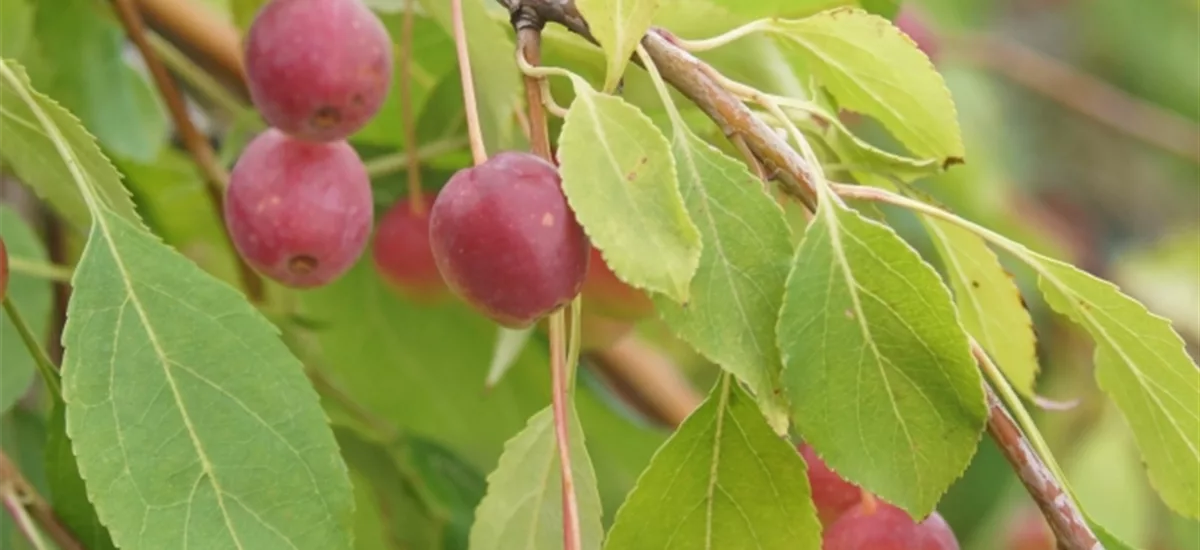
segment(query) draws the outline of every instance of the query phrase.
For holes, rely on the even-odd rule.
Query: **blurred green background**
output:
[[[965,216],[1112,281],[1175,324],[1195,357],[1200,347],[1200,3],[1195,0],[924,0],[904,2],[899,11],[923,28],[912,33],[931,50],[952,91],[966,139],[968,164],[915,185]],[[77,114],[124,173],[143,214],[161,236],[218,276],[235,281],[235,270],[199,178],[173,134],[162,106],[106,3],[93,0],[0,0],[0,55],[26,64],[36,86]],[[1087,511],[1114,534],[1141,549],[1200,549],[1200,523],[1173,517],[1150,488],[1126,424],[1097,390],[1091,371],[1091,342],[1026,292],[1036,325],[1043,370],[1037,391],[1051,401],[1078,403],[1067,410],[1035,408],[1036,416]],[[986,437],[971,468],[939,507],[968,549],[1000,549],[1032,504],[1002,458]],[[418,126],[420,144],[455,142],[454,151],[425,164],[425,186],[435,188],[470,159],[462,145],[461,99],[449,36],[430,18],[417,23],[416,99],[423,107]],[[629,408],[598,381],[585,376],[588,393],[581,406],[610,514],[666,432]],[[429,364],[468,362],[483,367],[491,350],[491,326],[454,307],[432,313],[395,306],[388,318],[422,329],[396,338],[417,351],[401,353],[358,349],[354,334],[323,341],[326,353]],[[454,447],[486,473],[508,434],[545,400],[543,376],[516,373],[502,393],[515,404],[486,437],[472,440],[471,428],[451,435],[467,442]],[[231,162],[257,123],[242,107],[228,108],[231,98],[202,93],[205,82],[187,78],[203,128],[212,128],[225,161]],[[24,406],[4,417],[0,442],[36,479],[38,442],[44,431],[36,387]],[[395,92],[377,121],[353,139],[368,163],[386,163],[402,146]],[[12,181],[0,181],[0,197],[55,243],[57,261],[70,263],[79,236],[56,231],[48,216]],[[717,372],[651,320],[638,327],[639,334],[664,348],[702,392]],[[697,39],[726,29],[700,8],[723,0],[664,1],[668,28]],[[304,299],[304,311],[330,319],[353,318],[361,312],[341,306],[355,292],[332,292]],[[192,0],[207,4],[220,18],[244,27],[257,8],[258,0]],[[547,37],[548,59],[565,64],[597,58],[557,34]],[[441,384],[465,386],[433,398],[475,400],[477,367],[444,375]],[[404,171],[394,170],[374,180],[381,210],[404,191]],[[898,215],[893,221],[924,252],[931,251],[913,220]],[[398,0],[374,1],[392,31],[399,26]],[[545,359],[541,341],[523,355],[517,368],[538,369]],[[722,67],[746,65],[745,53],[712,54]],[[766,77],[782,82],[790,78],[785,67],[771,66]],[[854,128],[869,138],[883,139],[877,129],[863,121]],[[1029,275],[1013,266],[1022,288],[1031,290]],[[360,303],[378,303],[366,281]],[[892,12],[896,4],[880,0],[864,4]],[[417,411],[408,413],[418,430],[426,424]],[[640,85],[632,78],[627,93],[636,98]],[[799,0],[803,6],[844,2]],[[432,387],[412,387],[411,392],[437,391]],[[350,278],[371,277],[360,268]]]

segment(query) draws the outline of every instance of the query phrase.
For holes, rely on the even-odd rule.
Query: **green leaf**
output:
[[[0,414],[10,409],[29,388],[35,374],[35,362],[22,340],[15,326],[8,316],[0,312],[0,365],[4,365],[0,372]],[[8,296],[34,334],[44,340],[50,327],[50,318],[52,311],[52,286],[49,281],[25,275],[19,272],[12,272],[9,279]],[[0,203],[0,233],[11,259],[44,263],[48,261],[48,256],[36,233],[25,223],[20,214],[8,206]]]
[[[6,60],[2,65],[4,78],[0,79],[0,140],[5,144],[0,153],[21,182],[29,186],[64,218],[81,230],[86,231],[90,223],[90,214],[82,196],[74,183],[77,178],[87,178],[99,201],[109,210],[136,224],[140,222],[128,192],[122,185],[119,176],[100,151],[91,135],[81,127],[78,119],[46,97],[38,95],[36,104],[27,103],[17,89],[29,89],[29,80],[23,68]],[[79,165],[68,165],[58,158],[60,145],[77,153]],[[59,141],[50,138],[38,115],[46,116],[58,131]]]
[[[982,238],[967,230],[951,223],[926,217],[922,221],[942,259],[947,277],[956,299],[956,307],[963,326],[990,355],[1013,386],[1028,399],[1034,396],[1034,385],[1039,369],[1032,320],[1014,280]]]
[[[659,4],[659,0],[577,0],[576,5],[580,13],[585,19],[592,34],[604,49],[606,56],[606,72],[604,90],[611,91],[615,89],[636,47],[651,25]]]
[[[707,400],[690,415],[659,451],[618,513],[605,545],[605,550],[676,549],[708,548],[773,550],[820,549],[820,527],[813,504],[803,460],[787,440],[776,435],[766,423],[749,396],[727,376],[715,386]]]
[[[14,408],[0,418],[0,447],[34,489],[44,496],[49,494],[45,477],[44,457],[47,434],[46,424],[42,417],[35,413],[21,408]],[[0,514],[0,547],[9,550],[35,550],[17,527],[12,517],[8,513]]]
[[[797,252],[788,282],[778,332],[784,365],[783,381],[790,394],[795,425],[804,439],[816,448],[833,469],[919,518],[931,513],[940,496],[965,469],[973,455],[987,416],[980,378],[964,332],[958,323],[949,293],[934,269],[890,229],[832,201],[823,201]]]
[[[83,480],[80,475],[74,452],[66,432],[64,403],[55,396],[48,426],[45,461],[53,508],[65,524],[89,550],[116,550],[108,531],[100,521],[90,500]]]
[[[1200,371],[1186,353],[1183,340],[1172,328],[1169,321],[1147,311],[1143,305],[1123,294],[1112,284],[1079,270],[1071,265],[1029,252],[1029,260],[1040,275],[1039,286],[1050,306],[1088,331],[1095,341],[1095,365],[1098,384],[1117,404],[1131,428],[1146,464],[1152,484],[1167,505],[1179,513],[1192,518],[1200,517],[1200,479],[1195,475],[1200,466],[1200,393]]]
[[[117,545],[126,550],[184,547],[190,539],[221,547],[349,549],[353,501],[348,476],[325,417],[299,363],[282,344],[275,329],[232,288],[214,279],[130,220],[109,210],[100,186],[120,178],[94,146],[75,149],[71,136],[86,136],[62,109],[26,87],[14,70],[0,63],[0,79],[50,142],[48,149],[34,149],[38,161],[67,165],[93,219],[87,244],[76,268],[64,336],[63,397],[66,404],[66,426],[88,494]]]
[[[756,0],[751,2],[743,0],[660,0],[661,6],[655,18],[655,24],[685,38],[705,38],[728,31],[737,26],[757,19],[799,17],[811,15],[830,8],[856,4],[856,0]]]
[[[448,548],[437,544],[444,537],[443,528],[432,515],[432,511],[425,508],[413,489],[413,484],[421,481],[407,477],[400,469],[390,449],[362,438],[351,430],[339,427],[334,430],[342,453],[351,469],[357,501],[355,520],[355,549],[390,550],[394,548]]]
[[[825,141],[835,152],[847,170],[864,183],[876,180],[888,181],[885,175],[909,182],[942,172],[940,159],[932,158],[922,160],[909,158],[883,150],[865,141],[852,133],[834,117],[827,119],[830,123],[830,129],[824,133]]]
[[[63,0],[50,9],[38,10],[35,25],[41,51],[53,70],[53,76],[45,82],[35,82],[42,92],[55,98],[83,121],[84,126],[94,133],[104,147],[119,155],[143,161],[153,160],[166,141],[168,130],[165,113],[158,103],[157,95],[149,90],[147,79],[124,61],[125,33],[104,5],[84,0]]]
[[[857,9],[839,8],[802,19],[776,21],[772,28],[786,49],[795,53],[810,69],[824,87],[835,96],[843,107],[867,114],[877,119],[915,154],[922,158],[937,157],[943,165],[962,161],[964,149],[952,99],[946,85],[929,60],[910,39],[884,18]]]
[[[486,481],[483,476],[456,454],[432,441],[421,438],[411,438],[405,447],[406,459],[424,484],[425,489],[449,517],[445,539],[447,548],[467,548],[470,530],[474,522],[475,509],[482,500],[486,492]]]
[[[711,146],[682,125],[677,124],[672,149],[686,206],[692,219],[696,221],[704,243],[698,267],[690,289],[691,301],[684,307],[667,298],[655,296],[656,307],[669,327],[701,353],[735,375],[749,386],[776,430],[786,432],[788,420],[787,404],[779,379],[781,368],[775,331],[792,253],[789,229],[780,207],[765,191],[763,183],[738,162]]]
[[[518,136],[515,114],[515,110],[522,100],[522,89],[518,70],[515,63],[515,45],[503,28],[487,14],[485,3],[490,4],[493,0],[462,0],[463,14],[477,102],[480,110],[481,125],[487,147],[490,153],[523,148],[523,137]],[[435,19],[439,22],[447,35],[453,36],[450,3],[443,0],[418,0],[421,6]]]
[[[629,285],[666,295],[677,302],[685,303],[690,299],[689,285],[698,266],[702,246],[699,233],[689,216],[679,189],[670,144],[654,124],[639,110],[617,97],[598,93],[580,81],[576,86],[577,96],[566,116],[560,139],[558,155],[564,190],[579,221],[614,273]]]
[[[484,473],[493,469],[506,441],[524,427],[529,416],[540,410],[549,399],[549,356],[544,342],[535,340],[524,347],[515,364],[498,384],[487,390],[483,386],[492,353],[495,324],[456,299],[426,307],[409,303],[387,289],[368,256],[334,284],[301,295],[299,313],[320,327],[313,336],[321,354],[313,360],[326,367],[330,378],[361,407],[403,429],[409,435],[430,439],[449,448]],[[617,413],[590,388],[581,384],[575,397],[580,417],[587,429],[589,450],[594,458],[605,507],[615,510],[665,435]]]
[[[551,408],[547,407],[529,419],[527,426],[506,444],[497,467],[488,477],[487,493],[476,512],[476,519],[470,534],[470,549],[475,550],[548,550],[561,548],[563,543],[561,485],[560,469]],[[594,472],[584,442],[584,434],[573,406],[569,406],[568,434],[580,524],[580,536],[583,550],[596,550],[600,548],[604,532],[601,523],[602,510]]]

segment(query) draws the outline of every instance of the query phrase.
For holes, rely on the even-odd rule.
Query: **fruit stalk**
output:
[[[565,317],[564,308],[550,314],[550,340],[553,418],[559,458],[562,492],[564,550],[578,550],[582,548],[579,517],[571,463],[567,408],[569,396],[568,377],[567,370],[575,366],[567,364]],[[556,166],[550,143],[549,132],[538,79],[525,75],[524,82],[528,109],[531,149],[534,154]],[[512,19],[517,35],[517,47],[528,62],[534,65],[540,64],[540,22],[522,17]]]
[[[454,39],[464,101],[470,147],[475,165],[483,164],[487,159],[487,153],[483,140],[479,117],[472,72],[470,64],[468,46],[462,7],[462,0],[451,0],[451,8]]]
[[[412,57],[412,44],[415,4],[414,0],[406,0],[401,33],[400,51],[400,106],[406,152],[407,181],[410,207],[414,214],[423,215],[427,209],[421,189],[420,168],[420,158],[417,149],[417,138],[414,107],[412,96],[412,79],[411,75]]]
[[[218,216],[223,216],[222,195],[228,184],[229,176],[221,166],[209,141],[196,127],[190,118],[182,95],[157,53],[148,40],[143,19],[133,0],[113,0],[113,6],[128,36],[140,53],[170,114],[183,142],[205,179],[207,193]],[[243,287],[252,302],[260,302],[263,297],[263,281],[240,257],[235,257]]]
[[[54,542],[56,546],[62,550],[86,550],[83,545],[68,528],[64,525],[47,502],[41,497],[4,452],[0,450],[0,492],[13,494],[28,514]]]

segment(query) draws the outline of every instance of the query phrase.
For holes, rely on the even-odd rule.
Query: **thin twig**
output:
[[[29,515],[19,497],[11,487],[0,485],[0,498],[3,502],[3,506],[7,510],[25,539],[32,545],[35,550],[49,550],[38,529]]]
[[[231,116],[238,117],[251,112],[248,102],[231,91],[219,82],[166,39],[157,33],[149,32],[147,37],[151,45],[167,67],[200,94]]]
[[[580,522],[575,491],[570,449],[568,408],[570,396],[570,381],[573,375],[567,372],[575,365],[567,363],[572,354],[568,353],[564,310],[560,309],[550,315],[550,341],[553,420],[559,457],[562,491],[563,533],[565,550],[580,550],[582,546]],[[552,164],[557,164],[553,157],[545,111],[542,99],[542,81],[526,75],[524,79],[529,121],[531,149],[534,154]],[[517,48],[528,64],[539,65],[541,56],[540,45],[542,22],[530,13],[530,17],[513,17],[512,22],[517,34]],[[578,328],[578,306],[580,302],[577,298],[574,303],[572,322],[572,331]],[[572,339],[572,346],[577,346],[577,339]]]
[[[228,175],[220,164],[208,139],[198,130],[189,116],[183,96],[147,38],[145,26],[134,0],[113,0],[113,4],[128,36],[138,49],[172,117],[174,124],[191,156],[203,175],[206,182],[207,193],[217,215],[223,219],[222,195],[228,184]],[[262,302],[264,289],[261,277],[248,266],[240,256],[235,255],[240,277],[248,298],[253,302]]]
[[[487,154],[483,139],[478,112],[477,102],[470,61],[463,11],[462,0],[451,0],[452,25],[464,102],[468,133],[474,164],[479,165],[487,161]]]
[[[139,5],[151,25],[172,42],[186,46],[185,53],[195,58],[208,70],[218,73],[221,80],[237,87],[236,91],[242,97],[248,99],[249,93],[245,83],[245,71],[242,57],[241,34],[238,28],[203,2],[194,2],[183,0],[138,0]]]
[[[426,207],[421,187],[420,158],[417,149],[417,137],[412,88],[412,50],[415,4],[414,0],[406,0],[401,33],[400,50],[400,106],[406,151],[406,165],[409,206],[413,213],[419,216],[424,214]]]
[[[24,509],[59,548],[61,550],[86,550],[83,545],[58,517],[48,503],[41,497],[4,452],[0,450],[0,492],[13,493],[17,496]]]
[[[1069,550],[1102,550],[1103,546],[1098,542],[1080,511],[1051,470],[1042,460],[1013,420],[991,387],[985,384],[989,412],[987,424],[988,431],[1047,520],[1062,546]]]
[[[19,257],[13,257],[9,256],[9,267],[13,273],[64,283],[69,283],[73,274],[73,270],[69,267],[50,263],[40,262],[35,260]]]
[[[951,50],[965,59],[992,71],[1023,87],[1119,132],[1194,162],[1200,164],[1200,127],[1180,115],[1134,97],[1097,78],[1038,52],[1016,41],[997,36],[980,35],[960,38]]]
[[[635,407],[644,414],[672,428],[679,426],[699,405],[703,398],[670,358],[634,334],[619,340],[609,347],[590,352],[591,364],[617,383]]]
[[[372,178],[376,178],[386,176],[406,168],[408,164],[411,152],[408,148],[404,151],[383,155],[366,160],[364,164],[368,175]],[[415,149],[415,154],[419,162],[424,162],[442,155],[456,151],[468,144],[466,139],[455,137],[426,144]]]
[[[582,550],[580,527],[580,522],[576,498],[571,461],[568,424],[568,393],[567,382],[565,313],[562,308],[551,314],[549,323],[550,327],[550,341],[552,392],[552,409],[561,476],[564,550]]]
[[[10,297],[6,297],[3,301],[3,310],[16,329],[25,347],[32,357],[37,368],[48,390],[55,396],[61,396],[61,382],[58,368],[53,363],[44,347],[16,307]]]

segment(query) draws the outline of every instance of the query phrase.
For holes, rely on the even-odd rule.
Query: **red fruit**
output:
[[[1021,509],[1010,521],[1009,527],[1006,531],[1004,548],[1008,550],[1055,550],[1057,546],[1056,537],[1039,510],[1033,507],[1027,507]]]
[[[587,269],[590,244],[562,193],[560,176],[552,164],[528,153],[502,152],[477,167],[462,169],[453,175],[442,190],[431,209],[430,238],[433,255],[442,276],[452,290],[497,323],[513,328],[526,327],[572,300],[579,292]]]
[[[811,446],[805,443],[800,446],[799,450],[807,464],[807,474],[812,494],[812,498],[823,526],[827,527],[840,518],[845,512],[859,503],[862,499],[862,490],[857,486],[847,481],[828,467]]]
[[[824,532],[822,550],[959,550],[957,538],[944,520],[936,511],[920,523],[915,522],[903,510],[876,499],[869,499],[852,508]]]
[[[429,236],[429,211],[415,211],[411,199],[404,199],[396,202],[384,216],[376,229],[372,250],[374,263],[381,276],[390,286],[409,299],[421,302],[434,301],[445,293],[446,287],[437,267],[431,250]]]
[[[904,3],[895,17],[895,23],[898,28],[910,37],[923,52],[932,60],[937,61],[940,51],[940,46],[938,37],[928,24],[925,14],[911,3]]]
[[[649,316],[654,310],[653,302],[645,293],[621,281],[609,268],[598,249],[592,248],[587,274],[582,289],[585,310],[615,319],[627,321],[636,321]]]
[[[371,187],[364,167],[356,152],[346,142],[316,143],[292,138],[275,129],[269,129],[254,138],[243,152],[232,172],[224,208],[227,228],[235,247],[248,264],[263,274],[287,286],[305,288],[327,284],[347,271],[362,254],[374,220]]]
[[[2,238],[0,238],[0,303],[4,300],[7,295],[7,290],[9,275],[8,257],[5,244]]]
[[[248,32],[245,47],[245,59],[248,87],[255,105],[269,124],[294,136],[315,141],[333,141],[345,138],[364,126],[379,110],[387,94],[392,77],[392,44],[386,29],[376,15],[360,0],[271,0],[256,16]]]

